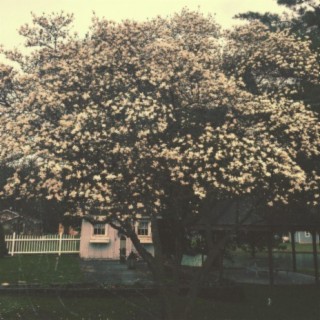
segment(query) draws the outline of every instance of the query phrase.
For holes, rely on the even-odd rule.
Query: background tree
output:
[[[262,14],[255,12],[250,12],[239,14],[235,17],[237,18],[251,21],[258,20],[264,24],[271,30],[286,29],[291,33],[301,38],[310,40],[310,49],[316,53],[319,53],[320,39],[320,2],[317,0],[277,0],[277,4],[285,6],[288,10],[282,15],[267,13]],[[301,80],[303,81],[298,81],[300,88],[299,92],[295,95],[295,99],[299,100],[303,99],[307,103],[311,105],[315,111],[319,114],[319,104],[320,96],[319,94],[320,90],[319,85],[313,82]],[[317,63],[319,66],[319,56],[317,59]]]
[[[279,39],[279,42],[271,40],[270,53],[275,47],[278,52],[277,56],[267,54],[264,56],[264,60],[257,61],[253,54],[246,52],[247,56],[256,61],[248,67],[243,69],[244,81],[245,85],[248,89],[263,92],[270,92],[270,85],[266,79],[272,79],[272,83],[278,86],[281,92],[282,96],[299,101],[303,100],[305,104],[310,106],[319,116],[320,87],[319,82],[319,66],[320,60],[319,55],[320,33],[319,23],[320,19],[320,2],[316,0],[277,0],[278,5],[284,5],[288,10],[283,15],[273,15],[269,13],[262,14],[251,12],[237,15],[236,18],[245,19],[251,21],[259,21],[266,25],[267,29],[274,32],[281,30],[288,35],[288,39]],[[304,39],[308,42],[307,46],[308,60],[300,61],[300,68],[294,75],[285,67],[293,62],[290,57],[295,54],[296,49],[290,48],[290,44],[292,37],[297,38]],[[296,219],[299,219],[297,212],[301,211],[306,202],[309,202],[313,196],[305,193],[303,197],[298,196],[292,201],[294,205],[290,210],[295,212]],[[299,159],[304,162],[304,166],[305,170],[320,170],[317,162],[306,160],[303,156]],[[313,79],[304,77],[307,72],[302,71],[303,67],[316,69]],[[247,46],[245,38],[242,45]],[[284,82],[285,84],[286,90],[282,90]],[[245,54],[242,54],[242,59],[245,59]],[[280,50],[279,44],[283,46]],[[286,85],[291,82],[291,86]],[[257,51],[261,49],[256,47]],[[273,56],[274,60],[269,58]]]

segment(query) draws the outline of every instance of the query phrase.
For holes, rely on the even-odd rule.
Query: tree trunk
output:
[[[164,267],[165,265],[162,253],[162,249],[161,245],[158,222],[156,217],[153,217],[151,220],[152,237],[154,249],[154,257],[144,248],[137,236],[133,230],[128,234],[130,238],[136,249],[141,256],[147,263],[153,275],[154,280],[156,284],[161,301],[162,305],[161,312],[162,312],[161,317],[164,320],[177,320],[174,316],[173,309],[173,303],[174,303],[172,291],[166,275]]]
[[[219,260],[219,283],[222,283],[223,282],[224,270],[224,266],[223,264],[224,260],[224,256],[225,252],[224,248],[222,248],[220,253]]]
[[[207,240],[209,248],[207,258],[204,263],[202,267],[199,271],[194,277],[193,281],[191,282],[190,289],[187,296],[186,306],[183,319],[189,319],[191,316],[191,312],[194,307],[195,301],[199,293],[201,287],[209,271],[210,271],[215,260],[219,258],[222,250],[224,249],[228,239],[228,236],[225,234],[219,239],[217,243],[213,244],[211,239],[212,235],[210,230],[210,234],[207,234]]]
[[[4,232],[3,227],[3,226],[0,222],[0,258],[2,258],[8,254],[8,251],[6,245]]]
[[[273,247],[273,234],[270,230],[267,235],[268,241],[268,256],[269,274],[269,283],[271,287],[274,285],[274,265],[272,249]]]
[[[291,232],[291,241],[292,257],[292,266],[293,272],[296,272],[297,271],[296,256],[295,238],[295,231],[291,231],[290,234]]]
[[[164,265],[165,267],[164,260],[162,250],[161,240],[160,238],[158,221],[156,217],[152,217],[151,222],[152,237],[154,248],[154,258],[153,273],[156,283],[158,287],[161,300],[164,308],[162,309],[163,311],[162,318],[168,320],[174,320],[173,307],[172,291],[171,287],[165,272]]]
[[[251,258],[255,259],[256,255],[256,249],[255,244],[252,240],[250,244],[251,250]]]
[[[314,230],[312,230],[312,239],[313,255],[314,269],[315,281],[316,285],[319,285],[319,279],[318,262],[317,253],[316,236],[316,231]]]

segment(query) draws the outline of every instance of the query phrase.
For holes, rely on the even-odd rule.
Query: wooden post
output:
[[[312,237],[313,251],[314,269],[315,281],[318,286],[319,283],[319,274],[318,267],[317,252],[316,235],[316,231],[313,230],[312,233]]]
[[[224,268],[223,264],[224,260],[224,249],[222,249],[220,250],[219,261],[219,282],[222,283],[223,279],[223,274]]]
[[[62,235],[64,234],[60,233],[59,236],[59,250],[58,255],[61,256],[62,242]]]
[[[15,244],[16,233],[14,231],[13,236],[12,243],[11,256],[15,255],[14,254]]]
[[[293,272],[296,272],[297,271],[296,262],[296,255],[295,238],[295,231],[291,231],[290,233],[291,237],[291,241],[292,257],[292,262]]]
[[[270,286],[273,286],[274,282],[274,272],[273,257],[272,250],[273,238],[273,234],[271,230],[269,233],[268,231],[268,253],[269,271],[269,280]]]

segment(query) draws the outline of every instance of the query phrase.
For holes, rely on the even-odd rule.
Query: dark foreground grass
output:
[[[29,290],[22,293],[8,294],[2,291],[0,295],[0,319],[9,320],[24,319],[28,320],[39,319],[54,320],[58,319],[65,320],[122,320],[133,319],[142,320],[159,319],[161,309],[157,296],[148,297],[144,292],[138,292],[132,296],[121,296],[119,292],[112,290],[108,296],[90,295],[90,292],[77,292],[77,296],[69,296],[53,292],[46,294],[32,294]],[[315,320],[320,320],[320,289],[313,285],[305,286],[276,286],[272,288],[268,286],[246,285],[243,288],[245,297],[242,301],[236,302],[219,301],[212,299],[198,299],[193,315],[193,319],[198,320]],[[16,284],[20,281],[45,285],[54,283],[59,284],[78,283],[83,281],[83,276],[80,270],[78,257],[73,255],[64,255],[59,258],[54,255],[19,255],[21,256],[8,257],[0,260],[0,283]],[[176,319],[183,319],[179,315],[184,305],[184,299],[180,297],[175,300],[175,305],[177,309]],[[271,298],[271,305],[268,305],[268,298]]]
[[[131,297],[123,297],[115,293],[111,296],[105,297],[65,297],[57,295],[46,296],[32,295],[0,295],[0,319],[10,320],[23,319],[41,319],[54,320],[58,319],[69,320],[81,319],[86,320],[122,320],[133,319],[142,320],[159,319],[159,304],[156,296],[148,297],[141,292]],[[248,285],[243,287],[245,292],[245,299],[240,302],[224,302],[212,300],[198,299],[193,315],[193,319],[198,320],[288,320],[320,320],[320,290],[314,286],[284,286],[271,288],[267,286]],[[175,301],[177,307],[182,308],[184,299],[180,298]],[[268,298],[271,298],[271,305],[268,305]],[[183,319],[177,314],[175,319]]]
[[[0,260],[0,283],[6,283],[15,284],[20,281],[33,284],[36,283],[43,285],[55,283],[62,283],[60,284],[79,282],[83,281],[83,276],[80,270],[79,263],[79,257],[72,255],[64,255],[59,257],[56,255],[17,255],[19,256],[7,257]]]

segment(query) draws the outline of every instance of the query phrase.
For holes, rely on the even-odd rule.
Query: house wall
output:
[[[296,243],[305,244],[312,244],[312,237],[311,233],[304,231],[299,231],[295,233],[295,241]],[[319,243],[319,239],[318,234],[316,238],[317,243]]]
[[[152,243],[148,244],[144,244],[145,249],[152,255],[154,256],[154,247]]]
[[[312,244],[312,236],[311,232],[305,231],[296,231],[295,234],[294,238],[296,243],[307,244]],[[320,242],[319,233],[317,233],[316,240],[316,242],[319,246]],[[290,235],[290,239],[291,241],[291,237]]]
[[[136,251],[130,239],[121,240],[118,231],[114,229],[108,224],[105,225],[106,231],[105,238],[108,238],[108,243],[94,242],[98,237],[93,237],[94,226],[89,222],[83,219],[81,229],[80,252],[80,257],[86,259],[103,259],[120,260],[120,244],[123,240],[122,245],[125,245],[125,255],[128,256],[131,251],[137,252]],[[152,243],[143,244],[152,255],[154,252]]]

